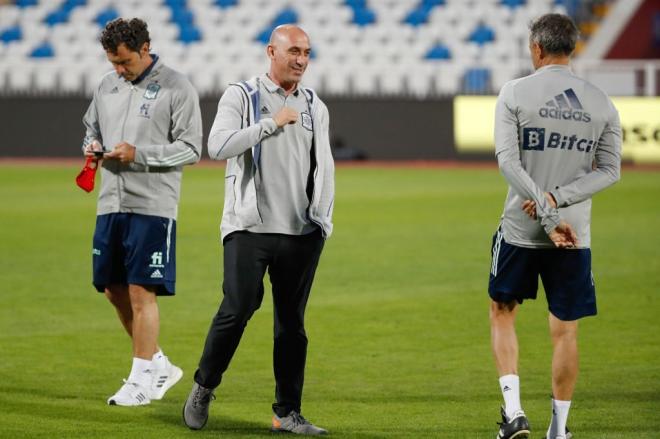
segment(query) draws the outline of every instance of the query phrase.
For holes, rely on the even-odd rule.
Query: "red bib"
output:
[[[76,178],[76,184],[81,188],[87,192],[93,191],[94,187],[95,175],[97,171],[98,165],[97,161],[92,157],[88,157],[83,168],[80,172]]]

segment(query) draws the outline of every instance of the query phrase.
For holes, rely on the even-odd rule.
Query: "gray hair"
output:
[[[560,14],[553,13],[546,14],[533,21],[530,25],[530,42],[539,44],[547,53],[554,55],[570,55],[574,50],[579,35],[579,31],[570,17]]]

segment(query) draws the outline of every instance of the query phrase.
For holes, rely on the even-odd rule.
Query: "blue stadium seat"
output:
[[[94,20],[100,27],[104,27],[109,22],[119,17],[118,11],[112,7],[108,7],[100,12],[95,18]]]
[[[425,6],[421,5],[414,9],[404,18],[403,22],[412,26],[416,27],[422,25],[428,21],[428,17],[432,9],[432,6]]]
[[[34,48],[30,54],[30,57],[35,58],[49,58],[55,56],[55,50],[49,42],[44,42],[38,46]]]
[[[451,52],[448,47],[443,44],[439,43],[430,49],[425,55],[425,59],[432,60],[446,60],[451,59]]]
[[[298,23],[298,15],[296,11],[292,8],[287,8],[278,13],[278,14],[273,20],[271,24],[273,28],[284,24],[291,24]]]
[[[186,8],[187,4],[186,0],[164,0],[164,4],[174,9],[175,8]]]
[[[19,8],[24,8],[32,6],[36,6],[38,4],[38,0],[16,0],[16,6],[21,7]]]
[[[202,34],[199,28],[193,25],[185,26],[180,27],[179,40],[185,44],[188,44],[202,40]]]
[[[61,4],[60,8],[63,10],[70,11],[79,6],[83,6],[86,5],[86,0],[66,0]]]
[[[527,0],[501,0],[501,4],[508,7],[512,9],[525,5],[526,1]]]
[[[368,6],[366,0],[346,0],[344,4],[354,9],[364,9]]]
[[[23,38],[22,31],[20,26],[14,26],[4,30],[4,31],[0,32],[0,41],[4,43],[9,43],[13,41],[18,41]]]
[[[191,25],[194,21],[194,15],[192,11],[184,7],[172,7],[172,22],[182,27]]]
[[[279,12],[273,19],[270,24],[257,34],[255,40],[265,45],[269,42],[271,33],[275,27],[285,24],[293,24],[298,23],[299,18],[297,13],[292,7],[287,7]]]
[[[472,68],[467,70],[464,76],[464,92],[470,94],[483,94],[489,92],[490,86],[490,70],[483,68]]]
[[[273,29],[272,27],[268,27],[262,31],[255,37],[255,41],[257,41],[265,45],[268,44]]]
[[[493,29],[488,26],[484,24],[480,24],[469,36],[468,41],[474,42],[480,45],[483,45],[487,43],[495,40],[495,34]]]
[[[55,26],[55,25],[68,22],[70,11],[63,9],[58,9],[48,14],[44,19],[44,22],[50,26]]]
[[[372,24],[376,22],[376,15],[374,11],[367,8],[361,9],[353,9],[353,23],[361,27],[366,26]]]
[[[217,6],[221,8],[227,8],[235,6],[239,5],[238,4],[238,0],[217,0],[213,3]]]

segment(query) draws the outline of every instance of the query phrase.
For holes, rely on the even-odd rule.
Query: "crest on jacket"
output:
[[[149,83],[146,88],[144,95],[144,98],[152,100],[157,98],[158,93],[161,87],[159,84],[154,82],[155,83]]]

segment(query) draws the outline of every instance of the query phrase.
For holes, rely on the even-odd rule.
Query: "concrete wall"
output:
[[[331,138],[334,143],[361,150],[371,159],[389,160],[449,159],[456,157],[453,144],[452,99],[423,101],[395,99],[342,99],[334,98],[324,100],[328,106],[330,114]],[[89,104],[89,99],[74,97],[0,97],[0,157],[79,157],[84,130],[81,119]],[[217,109],[217,99],[203,99],[200,103],[204,125],[205,143]]]

